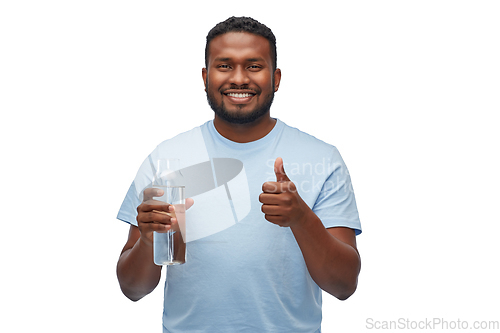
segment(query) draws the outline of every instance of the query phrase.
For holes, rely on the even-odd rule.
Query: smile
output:
[[[241,105],[243,104],[247,104],[251,102],[257,94],[257,93],[254,92],[249,90],[244,91],[230,90],[222,93],[227,98],[230,103],[235,104]]]
[[[247,93],[227,93],[229,94],[225,94],[230,97],[243,98],[249,97],[253,96],[253,94]]]

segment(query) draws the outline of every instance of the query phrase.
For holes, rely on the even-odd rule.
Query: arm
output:
[[[131,225],[130,227],[128,239],[121,253],[117,266],[117,274],[122,292],[131,300],[136,301],[147,295],[155,289],[158,284],[161,277],[161,266],[154,265],[153,258],[153,249],[152,242],[143,241],[138,227]]]
[[[278,182],[266,182],[263,186],[263,192],[258,199],[263,203],[262,210],[267,220],[283,227],[290,227],[302,252],[306,265],[311,276],[318,286],[339,299],[344,300],[353,294],[357,286],[357,279],[360,269],[360,257],[357,250],[354,230],[347,228],[334,228],[326,229],[319,218],[299,196],[294,183],[290,181],[284,172],[282,159],[278,158],[275,164],[275,170]]]
[[[357,280],[360,270],[361,262],[359,254],[357,250],[354,230],[347,228],[333,228],[325,229],[319,218],[311,211],[314,215],[311,219],[298,224],[291,228],[304,257],[309,272],[314,281],[324,290],[341,300],[345,300],[353,294],[357,286]]]
[[[153,232],[167,232],[171,227],[172,220],[170,216],[161,213],[161,211],[169,212],[173,207],[162,202],[152,200],[153,197],[161,195],[160,190],[153,188],[149,188],[144,191],[144,202],[136,208],[138,212],[137,219],[138,227],[131,225],[130,228],[128,239],[121,253],[117,266],[117,275],[122,292],[130,299],[136,301],[142,298],[154,290],[158,284],[161,277],[161,271],[162,267],[154,264],[153,257]]]

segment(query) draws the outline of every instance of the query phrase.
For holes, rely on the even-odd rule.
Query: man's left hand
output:
[[[261,210],[265,215],[266,220],[282,227],[293,227],[307,220],[310,214],[314,214],[307,204],[301,198],[298,193],[295,185],[288,177],[285,172],[282,158],[278,157],[275,161],[274,167],[274,171],[276,175],[276,182],[265,182],[262,187],[263,193],[260,194],[259,199],[262,204]]]

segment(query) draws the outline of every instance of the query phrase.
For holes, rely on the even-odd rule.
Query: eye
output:
[[[248,66],[248,69],[252,71],[259,71],[262,67],[262,66],[255,64]]]
[[[231,67],[227,64],[221,64],[217,66],[218,69],[223,70],[229,70],[230,68]]]

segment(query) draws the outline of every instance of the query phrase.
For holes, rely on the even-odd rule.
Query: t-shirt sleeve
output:
[[[117,217],[120,220],[128,223],[137,226],[137,208],[142,202],[144,189],[151,185],[153,175],[151,153],[142,163],[132,183],[129,188],[120,208]]]
[[[337,227],[347,227],[355,230],[356,235],[361,234],[361,226],[353,188],[350,176],[346,166],[337,149],[335,148],[331,159],[330,172],[323,185],[319,195],[313,207],[315,213],[321,220],[326,228]]]
[[[132,182],[119,210],[117,217],[120,220],[136,226],[137,226],[137,219],[136,221],[137,213],[137,207],[139,206],[140,202],[135,186],[135,182]]]

